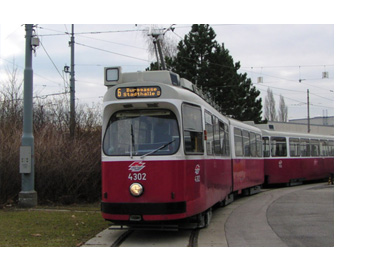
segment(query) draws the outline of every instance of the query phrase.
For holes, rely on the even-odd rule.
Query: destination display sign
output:
[[[161,96],[161,88],[157,86],[152,86],[150,87],[120,87],[116,89],[116,98],[119,99],[138,98],[144,98],[157,97]]]

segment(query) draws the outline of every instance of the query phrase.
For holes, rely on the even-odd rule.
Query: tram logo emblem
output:
[[[200,182],[200,174],[199,176],[200,170],[200,166],[201,165],[197,164],[194,171],[195,173],[195,179],[194,177],[195,181],[196,182]]]
[[[145,169],[145,163],[143,162],[133,162],[133,163],[129,165],[129,170],[133,172],[140,172],[144,167]]]
[[[200,166],[198,163],[195,168],[195,173],[197,176],[200,172]]]

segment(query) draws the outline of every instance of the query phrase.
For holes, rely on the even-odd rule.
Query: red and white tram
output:
[[[213,206],[219,203],[225,205],[232,201],[235,194],[255,194],[264,182],[268,184],[286,183],[291,184],[330,177],[334,170],[333,136],[320,136],[266,131],[223,116],[199,95],[195,93],[195,88],[192,83],[169,71],[156,71],[129,73],[121,73],[121,67],[105,68],[105,85],[109,88],[104,96],[102,138],[102,215],[106,220],[131,227],[151,225],[170,225],[185,220],[195,223],[199,228],[209,224]]]
[[[260,131],[237,121],[226,118],[194,92],[194,87],[190,82],[169,71],[157,71],[130,73],[121,73],[121,67],[105,68],[105,84],[108,89],[104,97],[102,139],[102,214],[105,219],[117,223],[133,226],[139,225],[169,223],[176,220],[188,219],[196,220],[198,227],[208,225],[211,214],[211,208],[218,203],[226,204],[233,199],[233,193],[240,193],[248,188],[255,187],[263,183],[264,178]],[[245,129],[250,132],[249,141],[245,139]],[[247,154],[244,149],[250,149]]]
[[[265,184],[279,184],[284,183],[289,185],[300,184],[304,181],[318,180],[333,177],[334,171],[334,140],[333,136],[328,136],[308,134],[288,133],[263,130],[263,144],[265,167]]]

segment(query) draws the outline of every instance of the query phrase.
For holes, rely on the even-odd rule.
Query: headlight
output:
[[[130,185],[130,191],[131,195],[136,196],[134,197],[138,197],[142,195],[143,191],[143,186],[141,184],[137,183],[134,183]]]

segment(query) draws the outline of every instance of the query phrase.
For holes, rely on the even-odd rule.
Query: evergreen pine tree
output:
[[[213,29],[208,25],[203,24],[199,25],[194,24],[191,30],[178,45],[178,52],[176,57],[167,60],[168,67],[181,76],[191,81],[203,90],[204,93],[208,93],[221,108],[224,114],[238,120],[249,120],[257,123],[262,122],[261,116],[262,110],[262,100],[257,98],[260,93],[252,84],[246,73],[242,74],[237,71],[240,69],[240,63],[234,61],[228,50],[224,46],[224,44],[220,45],[215,39],[216,35]]]

